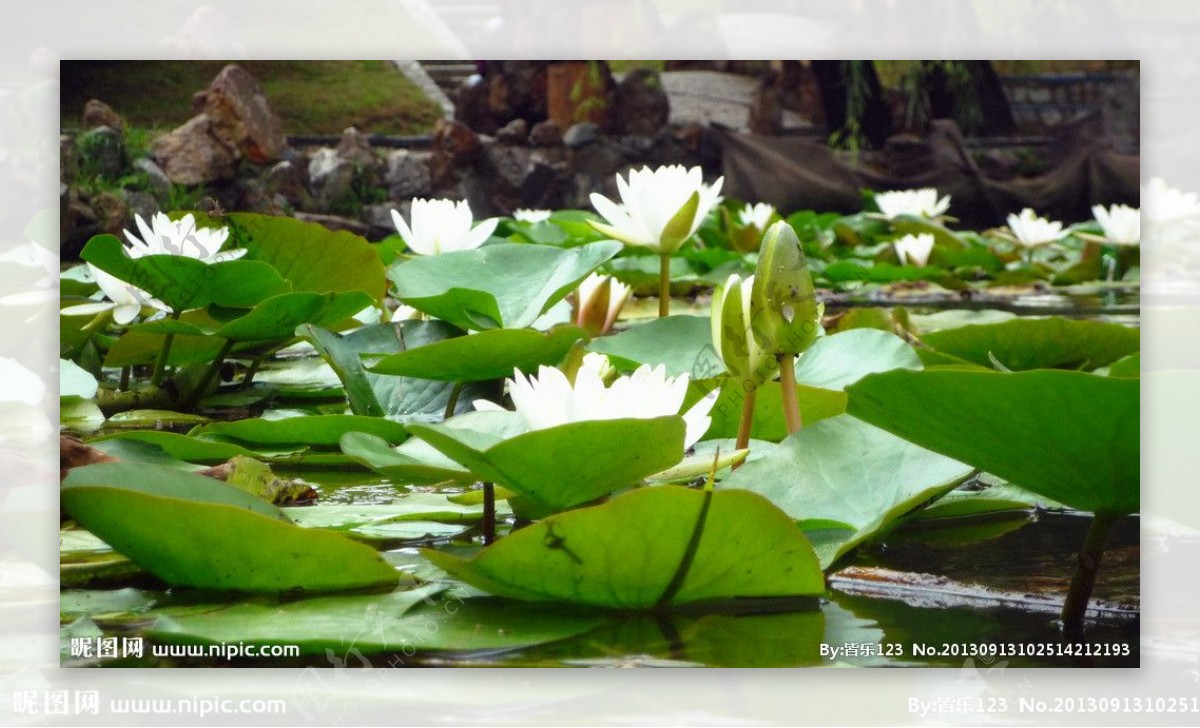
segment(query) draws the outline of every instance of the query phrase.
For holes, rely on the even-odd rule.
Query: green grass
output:
[[[237,61],[259,81],[287,134],[338,134],[351,125],[370,133],[409,135],[429,132],[441,112],[438,106],[386,61]],[[228,61],[64,61],[61,65],[60,121],[64,128],[80,127],[85,102],[96,97],[113,107],[132,126],[165,131],[181,124],[193,115],[192,95],[206,87]]]

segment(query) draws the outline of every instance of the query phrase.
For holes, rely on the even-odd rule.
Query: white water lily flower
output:
[[[128,230],[123,231],[129,243],[125,248],[131,258],[136,259],[146,255],[179,255],[209,263],[238,259],[246,253],[246,249],[219,251],[229,236],[228,228],[197,228],[194,216],[190,213],[173,222],[166,214],[155,213],[149,226],[140,215],[135,215],[135,223],[141,234],[140,238]]]
[[[411,227],[395,209],[391,211],[393,221],[401,237],[412,252],[422,255],[436,255],[442,253],[477,249],[490,237],[499,222],[497,218],[486,219],[473,226],[474,220],[467,200],[457,202],[447,199],[425,199],[413,198],[411,206]]]
[[[590,200],[597,211],[607,223],[591,222],[592,226],[601,232],[629,245],[648,247],[662,254],[672,253],[694,234],[707,214],[717,203],[723,178],[719,179],[711,186],[704,184],[700,167],[686,168],[677,165],[660,167],[653,170],[648,167],[630,171],[628,182],[617,174],[616,181],[622,204],[615,203],[599,193],[592,193]],[[699,203],[690,218],[676,219],[694,195]]]
[[[404,304],[399,304],[393,313],[390,320],[394,323],[409,320],[421,320],[424,316],[421,312],[414,308]]]
[[[752,225],[760,230],[765,230],[769,225],[772,218],[776,214],[776,209],[768,203],[763,203],[751,204],[747,203],[743,209],[739,212],[740,221],[745,225]]]
[[[920,234],[914,235],[910,234],[893,241],[895,250],[900,259],[901,264],[906,265],[925,266],[928,262],[935,240],[933,234]]]
[[[1138,245],[1140,241],[1140,210],[1123,204],[1116,204],[1106,209],[1103,205],[1095,205],[1092,209],[1093,215],[1103,231],[1104,236],[1107,242],[1118,245]]]
[[[1063,229],[1062,223],[1038,216],[1032,208],[1024,208],[1019,215],[1011,214],[1007,216],[1007,224],[1017,241],[1026,248],[1030,248],[1055,242],[1062,239],[1067,233]]]
[[[545,222],[549,220],[552,213],[550,210],[536,209],[518,209],[513,212],[513,218],[518,221],[530,224],[535,224]]]
[[[541,366],[537,376],[524,377],[518,369],[507,383],[514,407],[531,431],[582,421],[633,418],[646,419],[679,414],[688,389],[688,375],[668,378],[664,364],[654,368],[644,364],[631,374],[619,377],[609,386],[605,386],[598,363],[579,368],[573,385],[563,372],[551,367]],[[715,392],[698,402],[682,415],[686,426],[685,449],[696,443],[712,423],[709,413],[716,399]]]
[[[934,188],[924,188],[913,190],[904,190],[885,192],[876,194],[874,198],[875,202],[882,214],[891,219],[901,215],[908,215],[935,219],[943,215],[949,209],[951,196],[946,195],[938,199],[938,191]]]
[[[575,320],[577,325],[596,335],[610,331],[621,311],[631,294],[631,288],[612,277],[600,275],[593,272],[579,284],[576,294],[576,313]]]

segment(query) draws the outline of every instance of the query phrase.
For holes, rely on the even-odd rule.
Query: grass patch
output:
[[[259,81],[287,134],[338,134],[351,125],[367,133],[406,135],[428,133],[442,110],[387,61],[237,61]],[[64,61],[61,65],[60,111],[63,127],[80,127],[85,102],[96,97],[113,107],[132,126],[164,131],[182,124],[192,116],[192,95],[206,88],[228,61]]]

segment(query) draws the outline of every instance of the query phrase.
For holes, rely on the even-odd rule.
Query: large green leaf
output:
[[[408,347],[421,347],[461,334],[461,330],[440,321],[407,321],[400,324],[381,324],[364,327],[344,336],[312,325],[301,326],[299,331],[326,360],[342,382],[351,409],[355,414],[378,417],[382,416],[429,421],[440,420],[449,402],[454,384],[449,382],[378,374],[367,371],[361,357],[366,354],[390,355],[403,351]],[[459,396],[455,412],[470,410],[472,400],[489,396],[491,389],[475,384],[467,384]]]
[[[273,420],[257,418],[207,424],[195,429],[189,434],[200,437],[233,439],[256,446],[303,446],[336,447],[345,433],[354,432],[369,433],[392,443],[400,443],[408,437],[404,425],[381,418],[354,415],[328,414],[324,415],[306,415]]]
[[[754,417],[751,429],[751,438],[777,442],[788,435],[783,413],[781,387],[778,381],[770,381],[758,387],[754,405]],[[705,440],[736,437],[743,404],[745,397],[738,382],[724,376],[721,380],[721,391],[710,413],[712,423],[704,436]],[[797,390],[802,419],[805,426],[829,417],[841,414],[845,411],[846,395],[842,392],[799,384]]]
[[[63,508],[90,531],[166,583],[177,586],[259,592],[325,591],[395,585],[401,576],[373,550],[332,532],[299,528],[273,506],[238,489],[215,480],[169,468],[133,463],[106,463],[73,469],[61,485]]]
[[[921,361],[912,347],[902,339],[894,334],[873,329],[855,329],[817,339],[800,357],[795,368],[797,383],[827,390],[839,390],[869,374],[896,369],[921,369]]]
[[[333,231],[320,224],[301,221],[294,218],[247,213],[232,213],[214,222],[230,227],[230,247],[247,248],[247,260],[261,261],[270,265],[292,284],[293,290],[319,293],[364,291],[376,300],[381,300],[386,292],[386,281],[382,264],[372,245],[363,238],[347,231]]]
[[[380,437],[361,432],[350,432],[342,437],[340,444],[342,451],[349,457],[398,483],[436,483],[445,481],[474,482],[477,478],[462,466],[422,439],[413,437],[394,449]],[[523,421],[516,413],[507,411],[480,411],[464,413],[444,421],[444,427],[461,429],[470,432],[487,433],[497,441],[524,433],[526,429]]]
[[[1053,317],[1041,319],[1020,318],[994,324],[964,326],[925,334],[922,341],[940,352],[989,368],[993,366],[992,357],[1009,370],[1018,371],[1049,368],[1092,369],[1108,365],[1140,349],[1140,335],[1137,329],[1114,323]]]
[[[128,256],[120,240],[113,235],[100,235],[91,239],[80,254],[81,258],[104,271],[145,291],[178,312],[213,304],[237,307],[253,306],[269,297],[289,290],[290,286],[273,267],[262,262],[247,260],[235,260],[210,264],[187,256],[151,255],[134,260]]]
[[[544,333],[529,329],[495,329],[447,339],[408,349],[386,357],[367,369],[377,374],[398,375],[445,381],[479,381],[512,376],[514,369],[534,373],[539,365],[554,365],[561,361],[574,342],[586,336],[579,327],[565,326]]]
[[[677,464],[683,457],[684,422],[678,415],[648,419],[626,419],[583,421],[530,432],[504,439],[490,433],[441,425],[409,425],[411,432],[463,466],[480,480],[495,483],[552,509],[563,509],[584,503],[637,483],[643,478]]]
[[[815,537],[817,551],[825,568],[858,543],[885,533],[903,516],[916,507],[951,490],[969,474],[972,468],[914,445],[881,430],[844,415],[801,428],[764,457],[748,463],[721,482],[719,488],[741,488],[762,494],[799,522],[831,522],[842,526]]]
[[[108,434],[94,439],[88,443],[100,446],[105,442],[121,439],[138,441],[156,446],[172,458],[192,462],[221,462],[238,455],[256,458],[261,458],[265,454],[237,444],[207,440],[167,431],[145,430],[132,430]],[[298,452],[294,448],[288,452]]]
[[[587,347],[591,351],[608,355],[616,367],[623,370],[632,370],[642,364],[665,365],[669,377],[686,374],[695,379],[711,377],[725,372],[725,367],[711,343],[710,319],[706,316],[674,315],[669,317],[652,319],[644,323],[635,324],[617,334],[596,339]]]
[[[592,630],[606,621],[602,615],[577,611],[553,610],[491,599],[435,599],[436,588],[426,587],[380,595],[330,596],[299,600],[246,602],[200,611],[161,615],[147,635],[161,642],[192,644],[296,644],[304,655],[347,654],[356,649],[360,654],[395,653],[398,665],[411,658],[413,651],[461,651],[510,649],[559,640]]]
[[[226,342],[218,338],[207,335],[206,329],[218,326],[205,308],[184,312],[174,324],[193,325],[195,330],[174,329],[185,333],[176,333],[169,354],[168,363],[173,366],[212,362]],[[132,326],[111,346],[104,359],[104,366],[113,368],[155,362],[161,351],[165,335],[153,329],[144,329],[150,324],[137,324]],[[165,321],[154,322],[154,327],[167,326]]]
[[[425,556],[453,576],[493,594],[528,601],[551,601],[620,609],[666,608],[697,603],[715,604],[758,598],[790,599],[821,595],[825,584],[814,552],[790,518],[759,495],[743,491],[704,492],[677,486],[659,486],[635,490],[602,505],[570,511],[544,519],[511,534],[469,559],[425,549]]]
[[[388,273],[400,298],[413,307],[465,329],[526,328],[554,304],[575,288],[589,273],[621,250],[621,244],[614,241],[603,241],[568,249],[535,245],[500,243],[471,250],[414,258],[392,267]]]
[[[994,474],[1024,488],[1079,509],[1124,514],[1138,510],[1140,477],[1140,383],[1135,379],[1102,377],[1080,372],[1040,371],[1013,373],[932,370],[923,372],[899,371],[869,376],[849,388],[849,413],[911,441]]]

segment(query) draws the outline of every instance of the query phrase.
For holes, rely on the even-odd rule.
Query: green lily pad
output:
[[[361,357],[367,354],[388,355],[434,343],[461,334],[461,330],[440,321],[407,321],[400,324],[381,324],[363,327],[344,336],[312,325],[300,326],[299,331],[327,361],[342,383],[352,411],[357,415],[431,421],[442,420],[455,383],[408,377],[385,375],[367,371]],[[491,389],[471,382],[463,387],[454,412],[464,412],[470,409],[472,400],[489,396]]]
[[[595,629],[606,620],[601,614],[556,610],[490,599],[456,599],[450,596],[436,601],[437,587],[423,587],[381,595],[331,596],[281,602],[248,602],[187,614],[162,614],[147,635],[161,642],[189,644],[295,644],[304,655],[346,654],[356,649],[361,654],[396,653],[398,661],[388,664],[400,666],[416,651],[459,651],[513,649],[567,638]]]
[[[795,368],[797,384],[830,390],[841,390],[868,374],[896,369],[920,369],[922,364],[913,347],[896,335],[873,329],[856,329],[817,339],[799,359]]]
[[[290,286],[275,269],[265,263],[251,260],[234,260],[211,264],[184,256],[150,255],[134,260],[128,256],[120,240],[114,236],[105,234],[93,237],[84,248],[79,257],[106,272],[143,290],[162,301],[174,311],[180,312],[213,304],[237,307],[253,306],[269,297],[289,290]]]
[[[705,378],[725,373],[725,366],[711,343],[712,334],[709,316],[673,315],[633,325],[620,333],[595,339],[587,346],[588,350],[608,355],[614,366],[622,370],[632,370],[643,364],[665,365],[668,376],[674,377],[685,373],[694,379]]]
[[[1052,317],[1040,319],[1021,318],[994,324],[966,326],[929,333],[923,336],[924,343],[941,352],[991,369],[993,357],[1009,370],[1018,371],[1053,368],[1092,369],[1110,364],[1139,350],[1141,333],[1136,329],[1113,323]]]
[[[320,224],[306,222],[290,217],[243,213],[232,213],[209,223],[228,226],[230,233],[228,246],[248,249],[246,260],[266,262],[292,284],[292,290],[318,293],[363,291],[379,302],[387,292],[383,266],[373,246],[362,237],[346,231],[334,231]]]
[[[464,329],[526,328],[554,304],[576,288],[587,275],[622,249],[616,241],[603,241],[568,249],[536,245],[498,243],[471,250],[414,258],[393,267],[388,274],[401,300],[417,309]]]
[[[423,555],[453,576],[493,594],[526,601],[548,601],[621,609],[659,609],[699,603],[711,606],[761,598],[781,600],[785,604],[824,593],[824,581],[814,552],[791,518],[757,494],[733,490],[712,493],[670,485],[638,489],[600,505],[555,515],[515,532],[468,559],[426,549]]]
[[[111,427],[132,428],[152,428],[175,427],[187,425],[200,425],[211,421],[206,416],[167,410],[140,409],[138,410],[128,410],[114,414],[108,420]]]
[[[970,474],[971,467],[921,448],[870,425],[843,415],[803,427],[764,457],[744,465],[719,484],[718,489],[739,488],[760,493],[797,521],[807,522],[806,529],[824,520],[828,533],[814,544],[825,569],[856,545],[886,533],[898,520],[920,505],[952,490]]]
[[[677,464],[683,457],[684,422],[680,416],[651,418],[584,421],[528,432],[505,440],[491,433],[439,425],[410,425],[411,432],[466,468],[479,480],[495,483],[552,509],[560,510],[584,503],[637,483],[647,476]]]
[[[285,446],[336,447],[345,433],[360,432],[372,434],[393,444],[402,442],[409,436],[403,425],[383,418],[336,414],[321,415],[307,415],[277,419],[252,418],[233,421],[211,423],[194,429],[190,434],[194,436],[235,440],[255,446]]]
[[[937,370],[921,372],[899,371],[869,376],[848,388],[850,414],[928,448],[970,464],[1034,492],[1081,510],[1125,514],[1138,510],[1140,483],[1140,383],[1137,379],[1102,377],[1080,372],[1042,371],[1012,373]]]
[[[290,339],[295,335],[295,329],[302,324],[311,324],[319,326],[330,326],[344,321],[373,303],[373,299],[363,291],[319,294],[308,292],[296,292],[273,297],[262,302],[245,314],[231,321],[213,333],[222,338],[245,341],[256,340]]]
[[[73,469],[62,483],[62,508],[90,531],[166,583],[176,586],[258,592],[325,591],[395,585],[401,576],[373,550],[329,531],[302,529],[290,522],[281,511],[255,496],[215,480],[169,468],[133,463],[105,463]]]
[[[783,413],[781,387],[778,381],[770,381],[758,387],[754,405],[754,417],[750,433],[753,438],[777,443],[788,435]],[[720,393],[710,413],[712,423],[702,439],[736,438],[743,404],[745,398],[738,383],[730,378],[723,378]],[[797,390],[802,420],[805,426],[844,413],[846,404],[846,395],[842,392],[799,384]]]
[[[455,337],[408,349],[388,356],[367,368],[376,374],[397,375],[452,382],[488,380],[512,376],[514,369],[534,373],[539,365],[554,365],[561,361],[573,344],[586,336],[579,327],[565,326],[544,333],[528,329],[495,329],[464,336]]]
[[[207,335],[205,328],[217,325],[205,309],[185,311],[174,324],[193,325],[194,329],[185,329],[178,327],[183,333],[176,333],[169,354],[168,363],[174,367],[209,362],[217,356],[224,344],[221,339]],[[138,324],[129,328],[111,347],[105,356],[104,366],[114,368],[155,362],[160,354],[164,338],[163,333],[143,328],[146,324]],[[155,326],[166,326],[166,321],[154,322]]]
[[[340,447],[348,457],[398,483],[429,484],[450,481],[469,483],[476,481],[476,477],[457,462],[420,438],[411,438],[395,448],[381,438],[362,432],[349,432],[341,438]],[[518,435],[527,431],[523,421],[516,413],[508,411],[479,411],[460,414],[441,423],[447,427],[490,433],[498,440]]]
[[[1104,372],[1107,376],[1129,378],[1139,378],[1141,373],[1140,353],[1135,353],[1119,359],[1106,368]],[[1102,373],[1099,369],[1096,373]]]
[[[212,441],[171,432],[138,429],[130,431],[115,433],[96,438],[88,443],[101,447],[104,442],[121,439],[133,440],[157,446],[168,456],[182,461],[215,463],[224,461],[238,455],[261,459],[264,454],[233,443]],[[299,450],[292,450],[287,452],[295,453]]]
[[[352,505],[330,504],[283,508],[284,512],[299,525],[307,527],[347,530],[393,522],[434,521],[450,524],[471,524],[479,521],[483,516],[483,505],[463,505],[440,493],[411,493],[387,505]]]

